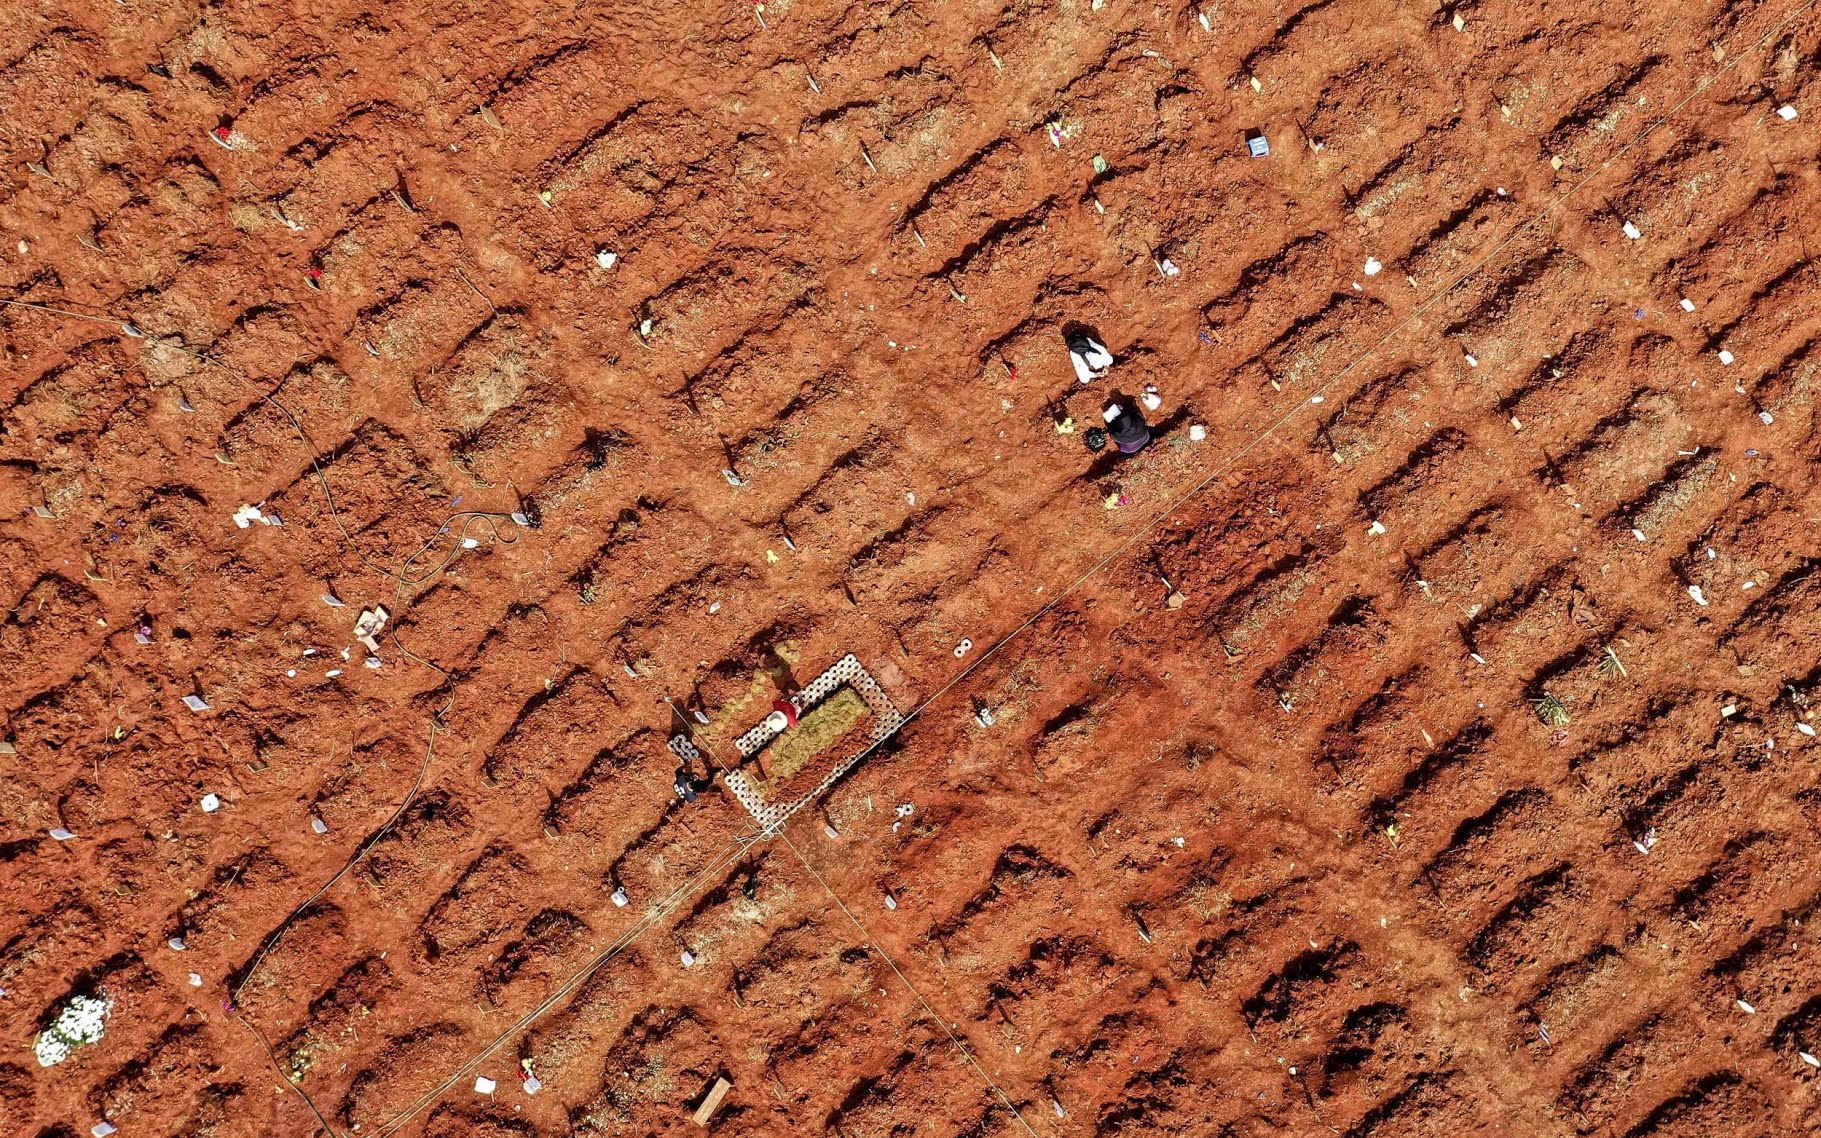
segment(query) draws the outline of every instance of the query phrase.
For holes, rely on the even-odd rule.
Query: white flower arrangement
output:
[[[101,995],[92,996],[74,995],[67,1002],[53,1023],[37,1036],[33,1048],[41,1066],[50,1067],[67,1059],[76,1049],[99,1041],[105,1033],[105,1022],[114,1005],[112,999]]]

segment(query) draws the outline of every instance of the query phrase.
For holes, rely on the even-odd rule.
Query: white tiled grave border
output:
[[[760,825],[764,834],[774,833],[799,810],[822,795],[866,754],[898,730],[906,719],[852,653],[848,653],[790,698],[801,717],[845,686],[851,687],[873,713],[876,720],[868,733],[866,746],[837,763],[813,790],[790,802],[769,803],[743,771],[735,770],[724,775],[728,789]],[[734,743],[743,761],[751,757],[780,734],[763,721],[738,737]],[[702,757],[686,735],[678,734],[669,739],[669,750],[686,761],[697,762]]]

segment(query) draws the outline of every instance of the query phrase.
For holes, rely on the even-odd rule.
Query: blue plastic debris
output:
[[[1247,146],[1249,154],[1252,158],[1260,158],[1268,156],[1270,152],[1267,138],[1260,133],[1247,139]]]

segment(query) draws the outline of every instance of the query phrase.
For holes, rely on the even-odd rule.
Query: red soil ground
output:
[[[735,1084],[712,1129],[739,1135],[1787,1135],[1816,1129],[1821,1023],[1821,789],[1809,726],[1821,695],[1816,460],[1821,19],[1806,3],[1468,3],[902,4],[735,4],[191,6],[16,4],[0,26],[0,297],[56,307],[0,310],[0,881],[0,1133],[67,1138],[104,1119],[137,1136],[679,1134],[715,1075]],[[763,714],[780,654],[803,680],[851,650],[915,719],[772,841],[719,789],[689,808],[672,798],[669,699],[699,701],[715,751]],[[1132,460],[1096,460],[1055,424],[1150,383],[1163,395],[1158,443]],[[106,1038],[47,1069],[29,1048],[69,994],[115,999]],[[1121,362],[1091,389],[1075,384],[1060,339],[1066,321],[1096,326]],[[350,626],[373,603],[394,612],[371,670]],[[285,524],[233,526],[250,502]]]

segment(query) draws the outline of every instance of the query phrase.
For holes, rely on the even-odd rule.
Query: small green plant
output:
[[[591,581],[580,586],[579,595],[581,602],[585,605],[593,605],[598,600],[598,591],[596,585]]]
[[[1552,727],[1565,727],[1570,723],[1571,719],[1568,709],[1564,701],[1545,691],[1542,695],[1531,700],[1531,704],[1540,721]]]

